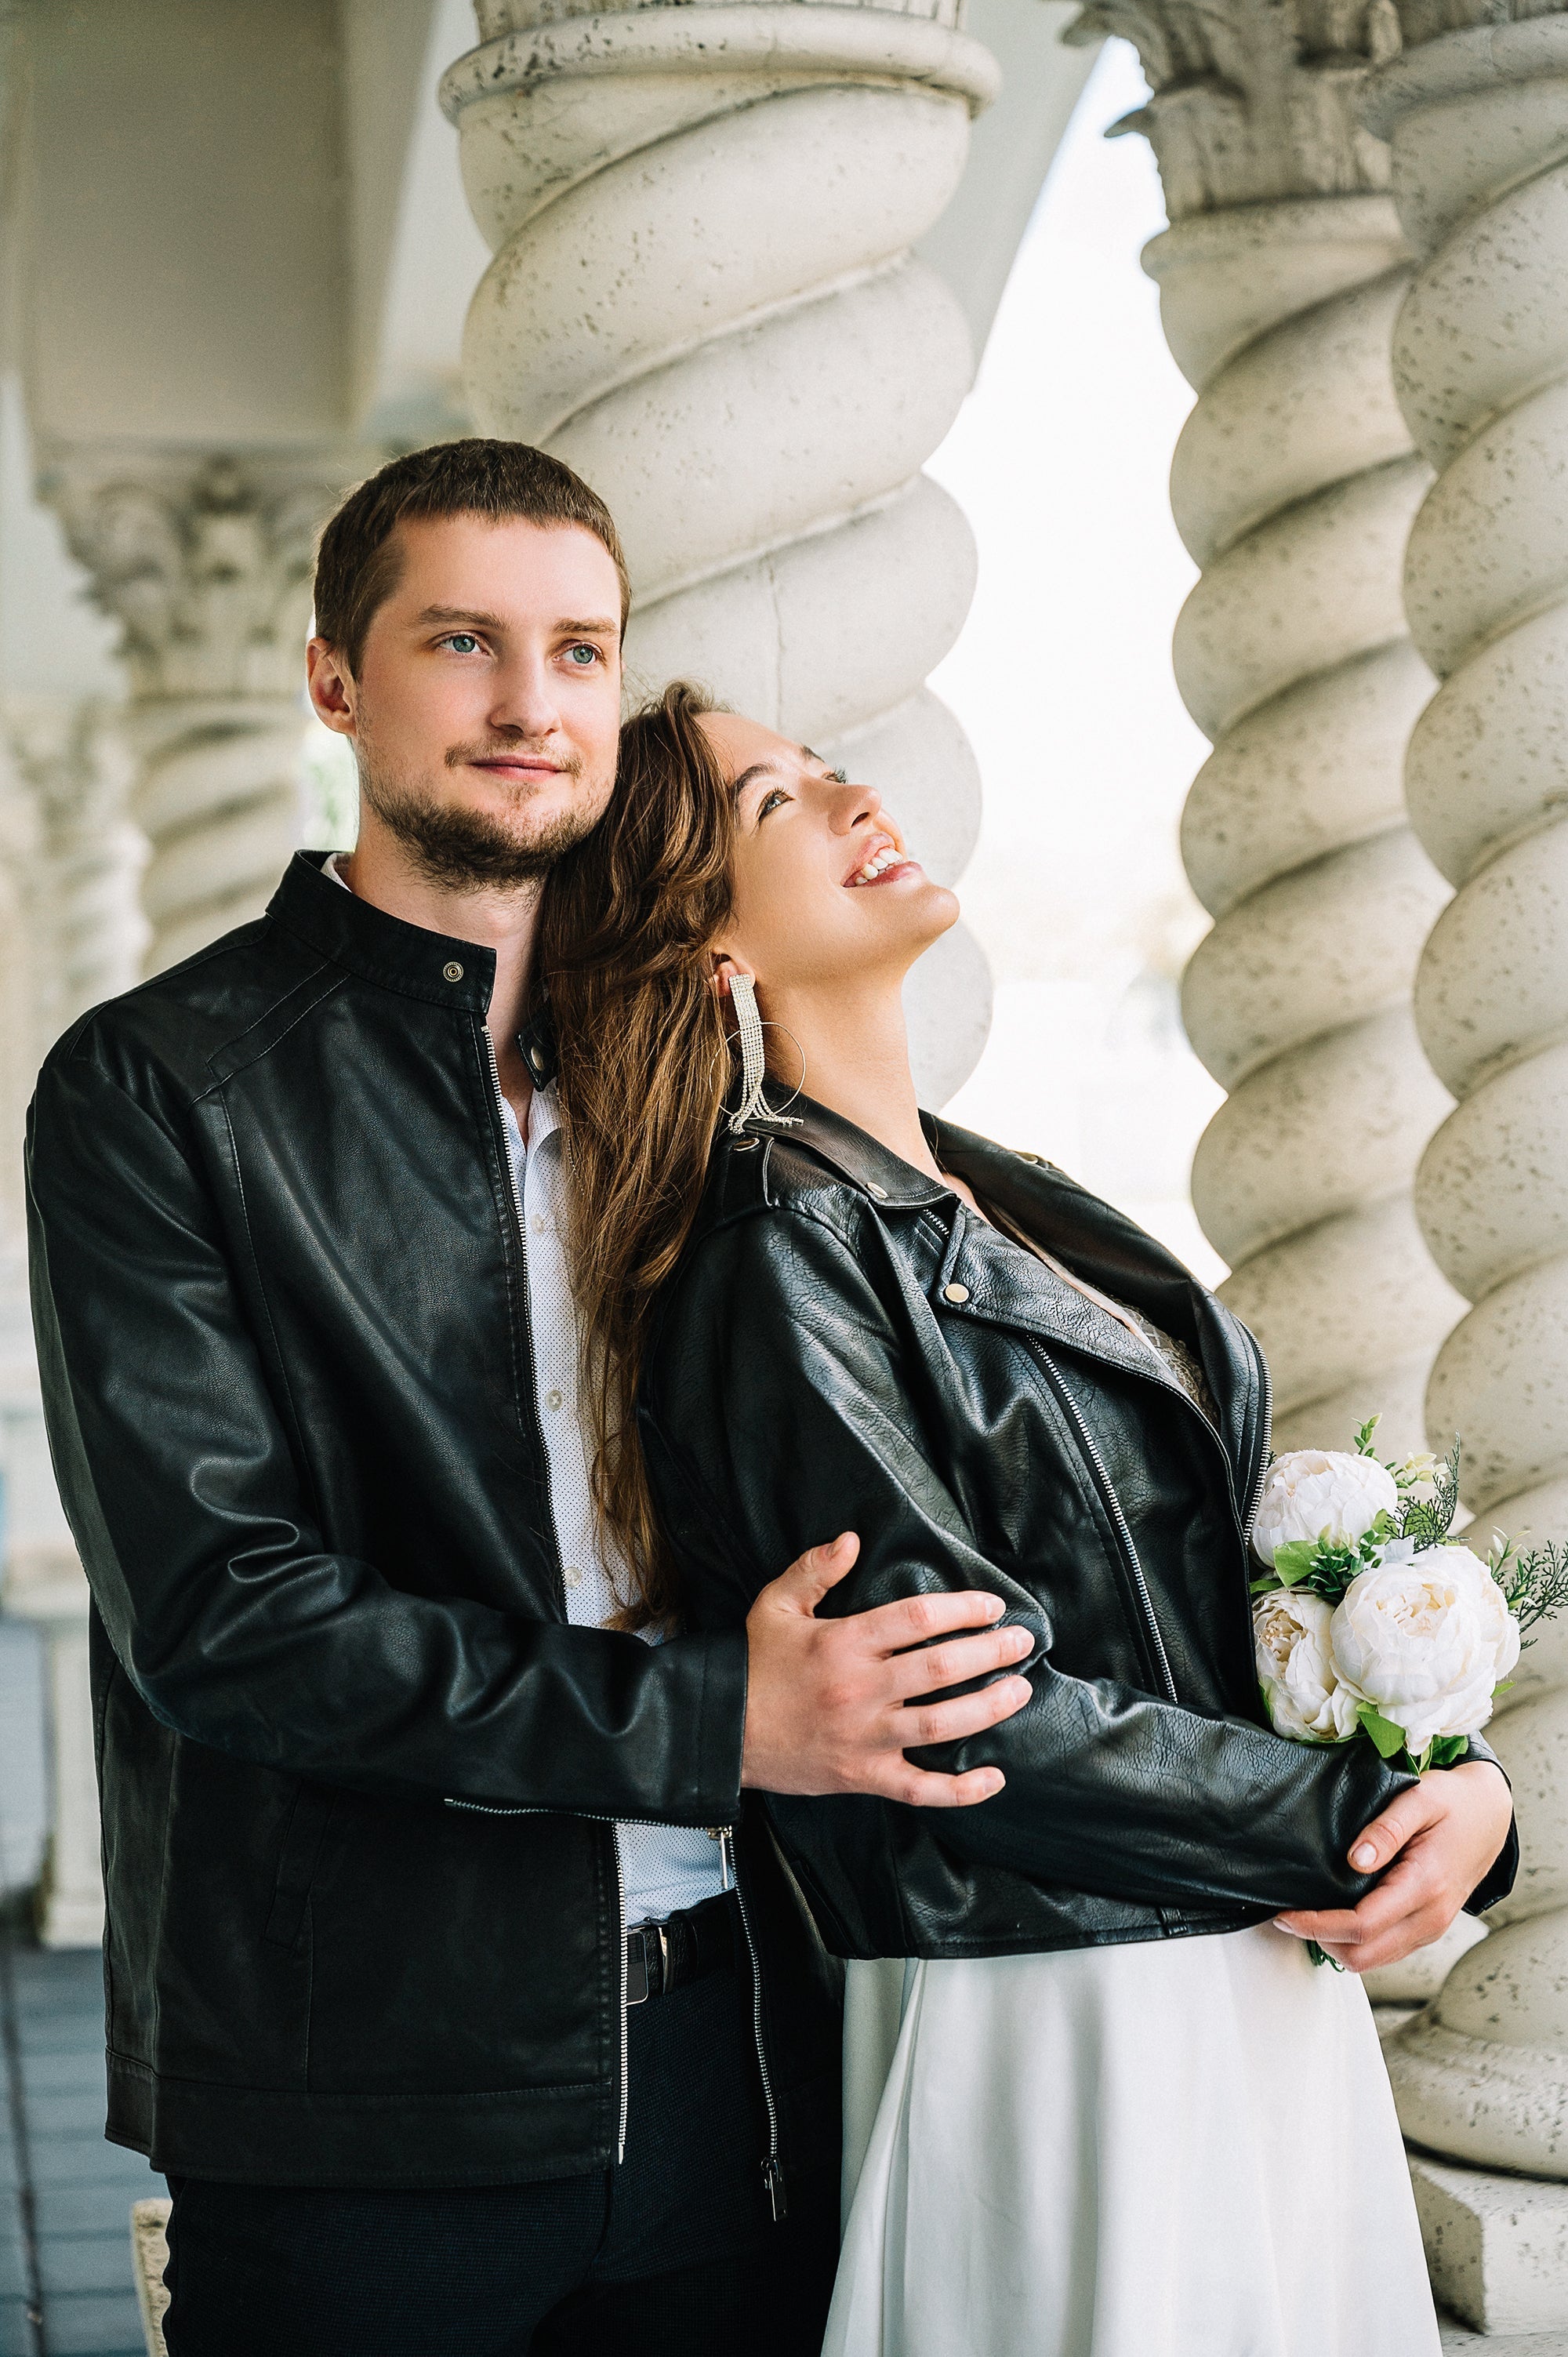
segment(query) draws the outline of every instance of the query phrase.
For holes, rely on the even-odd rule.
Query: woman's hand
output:
[[[1446,1930],[1500,1853],[1512,1820],[1512,1801],[1506,1776],[1490,1761],[1477,1760],[1426,1773],[1416,1787],[1404,1792],[1359,1836],[1349,1853],[1349,1864],[1363,1873],[1389,1867],[1377,1886],[1354,1910],[1294,1911],[1275,1918],[1279,1927],[1303,1939],[1314,1940],[1334,1959],[1357,1974],[1396,1963],[1436,1939]]]

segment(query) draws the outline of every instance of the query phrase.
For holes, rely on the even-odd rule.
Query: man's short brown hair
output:
[[[396,587],[400,568],[396,530],[405,521],[473,515],[496,520],[515,517],[542,526],[580,526],[600,540],[616,565],[620,583],[623,630],[631,598],[626,561],[613,520],[600,498],[566,465],[532,446],[506,440],[470,437],[428,447],[395,458],[358,487],[328,522],[320,537],[315,577],[316,630],[356,673],[372,615]]]

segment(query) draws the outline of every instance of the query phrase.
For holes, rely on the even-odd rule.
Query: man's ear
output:
[[[308,693],[315,712],[327,727],[349,738],[355,736],[357,691],[353,678],[338,650],[317,636],[309,641],[306,651]]]

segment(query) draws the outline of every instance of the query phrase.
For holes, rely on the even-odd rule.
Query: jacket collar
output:
[[[422,1001],[486,1017],[494,985],[496,954],[489,947],[439,934],[391,915],[340,887],[321,872],[328,854],[323,850],[296,852],[268,907],[267,916],[328,961],[373,984]]]
[[[877,1203],[897,1208],[918,1208],[952,1200],[951,1190],[903,1160],[859,1127],[802,1094],[792,1098],[769,1087],[768,1096],[771,1117],[764,1115],[755,1125],[759,1130],[804,1146]]]

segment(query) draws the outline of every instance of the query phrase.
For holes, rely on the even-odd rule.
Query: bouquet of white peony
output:
[[[1533,1624],[1568,1604],[1568,1551],[1552,1544],[1522,1555],[1499,1536],[1485,1559],[1449,1534],[1458,1499],[1459,1444],[1444,1461],[1425,1454],[1386,1464],[1373,1453],[1374,1416],[1356,1434],[1354,1452],[1292,1451],[1273,1461],[1253,1527],[1252,1544],[1268,1574],[1251,1583],[1257,1668],[1269,1718],[1281,1736],[1321,1744],[1368,1737],[1382,1755],[1420,1771],[1455,1762],[1487,1720]]]

